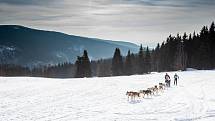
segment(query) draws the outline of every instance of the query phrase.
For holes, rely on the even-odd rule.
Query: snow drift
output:
[[[176,72],[180,77],[178,86],[173,86],[158,95],[151,98],[139,99],[135,101],[127,101],[126,91],[136,91],[150,87],[164,81],[164,77],[165,73],[156,73],[145,75],[124,76],[118,77],[94,78],[72,79],[49,79],[43,78],[19,77],[0,77],[0,121],[27,121],[31,120],[42,121],[46,120],[69,121],[141,121],[148,120],[171,121],[187,121],[194,120],[209,121],[215,119],[215,83],[214,79],[215,71],[189,71],[187,72]],[[171,79],[175,72],[170,72]]]

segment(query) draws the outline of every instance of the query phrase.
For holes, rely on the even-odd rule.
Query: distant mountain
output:
[[[28,66],[42,65],[51,64],[55,64],[65,62],[75,62],[77,56],[81,55],[84,49],[88,50],[89,56],[92,59],[108,58],[113,56],[114,51],[116,47],[120,48],[123,54],[125,55],[129,49],[133,52],[138,52],[138,46],[132,43],[127,42],[115,41],[97,39],[70,35],[58,32],[38,30],[25,27],[16,25],[0,25],[0,63],[10,63],[23,65]]]

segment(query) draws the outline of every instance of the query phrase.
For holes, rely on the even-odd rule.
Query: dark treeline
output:
[[[54,65],[50,66],[52,65],[46,66],[38,67],[31,69],[29,67],[25,67],[12,64],[4,64],[0,65],[0,76],[26,76],[41,77],[58,78],[70,78],[75,77],[72,75],[75,75],[75,65],[70,63],[61,63],[63,64]]]
[[[152,70],[155,71],[164,71],[179,70],[183,70],[187,68],[206,69],[214,69],[215,67],[215,27],[214,22],[213,22],[210,27],[204,26],[201,30],[199,34],[194,33],[190,34],[184,33],[182,36],[178,34],[175,37],[170,35],[167,39],[165,43],[164,41],[161,45],[158,44],[156,48],[152,50],[152,65]]]
[[[0,76],[31,76],[40,77],[63,78],[69,78],[73,77],[77,78],[97,76],[99,77],[116,76],[124,75],[141,74],[145,74],[153,71],[157,71],[159,72],[163,71],[184,70],[187,68],[206,69],[215,69],[215,27],[214,22],[209,27],[205,26],[201,29],[200,33],[195,33],[189,34],[185,33],[182,35],[177,34],[177,36],[170,35],[165,42],[160,45],[159,43],[154,49],[144,48],[141,45],[138,53],[133,53],[129,51],[126,56],[122,56],[119,48],[116,48],[112,58],[108,59],[103,59],[95,61],[91,61],[89,60],[87,51],[85,50],[82,56],[78,56],[75,64],[69,63],[65,63],[56,65],[39,67],[32,69],[25,67],[9,64],[4,64],[0,65]]]

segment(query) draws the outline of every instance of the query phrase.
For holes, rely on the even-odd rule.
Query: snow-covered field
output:
[[[137,91],[141,89],[145,89],[161,82],[164,82],[164,77],[165,73],[154,73],[146,75],[125,76],[119,77],[72,79],[51,79],[41,78],[19,77],[0,77],[0,121],[50,121],[56,120],[59,121],[143,121],[147,120],[170,121],[188,121],[192,120],[211,121],[215,121],[215,71],[189,71],[185,72],[177,72],[180,77],[178,86],[173,86],[158,95],[151,98],[139,99],[136,101],[127,101],[126,91]],[[175,72],[170,72],[171,79]]]

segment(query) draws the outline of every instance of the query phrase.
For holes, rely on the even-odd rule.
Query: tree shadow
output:
[[[141,100],[129,100],[128,102],[131,104],[135,104],[140,103],[143,101]]]
[[[144,99],[150,100],[154,98],[151,97],[145,97]]]

